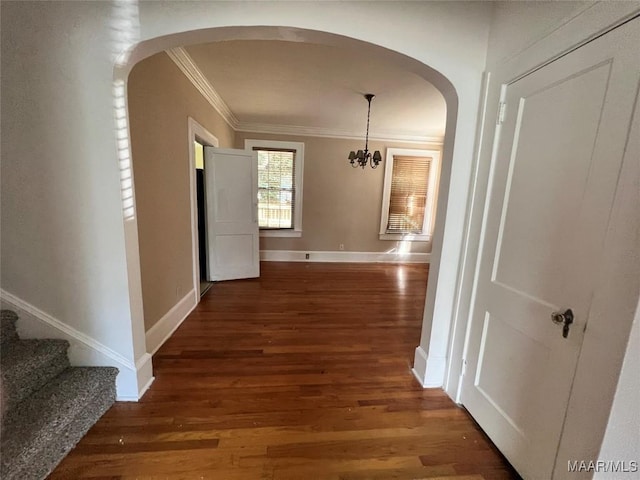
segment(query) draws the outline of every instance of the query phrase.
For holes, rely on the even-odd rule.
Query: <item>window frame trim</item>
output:
[[[435,215],[436,200],[438,192],[438,179],[440,174],[441,154],[441,150],[425,149],[387,148],[385,166],[379,237],[380,240],[427,241],[430,241],[433,235],[433,230]],[[403,233],[391,233],[387,232],[387,226],[389,217],[389,213],[394,156],[424,157],[432,159],[429,169],[429,173],[427,191],[427,201],[421,234]]]
[[[259,233],[260,237],[302,237],[302,217],[303,195],[304,146],[304,142],[265,140],[253,139],[245,139],[244,144],[245,150],[251,151],[262,148],[276,150],[291,150],[295,151],[294,162],[294,187],[295,191],[293,209],[293,228],[283,229],[259,229]]]

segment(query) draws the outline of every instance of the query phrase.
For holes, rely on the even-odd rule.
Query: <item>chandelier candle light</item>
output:
[[[373,154],[368,151],[368,144],[369,124],[370,118],[371,100],[376,96],[373,94],[365,94],[364,96],[368,103],[367,125],[366,129],[365,146],[364,150],[352,151],[349,154],[348,158],[352,167],[354,168],[361,167],[364,169],[368,162],[373,169],[377,168],[382,159],[380,151],[376,150]]]

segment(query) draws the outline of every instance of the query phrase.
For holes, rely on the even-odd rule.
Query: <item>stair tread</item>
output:
[[[20,340],[16,328],[17,314],[10,310],[1,310],[0,315],[0,339],[1,347],[0,364],[3,383],[3,408],[7,409],[3,419],[0,446],[0,477],[7,480],[21,480],[25,478],[40,480],[45,478],[115,401],[115,380],[119,369],[111,367],[70,367],[67,352],[70,343],[66,340],[50,339]]]
[[[2,466],[4,471],[8,461],[20,461],[25,462],[42,454],[48,443],[71,423],[77,415],[85,411],[94,396],[109,385],[114,385],[118,369],[110,367],[70,367],[39,390],[7,412],[4,424],[1,447],[2,453]],[[52,456],[58,452],[48,452]]]
[[[44,386],[52,379],[69,367],[69,361],[67,355],[67,351],[69,344],[66,340],[17,340],[2,347],[2,354],[0,358],[6,405],[9,409],[23,400]]]
[[[0,362],[3,372],[7,372],[16,368],[24,369],[38,367],[53,357],[57,356],[61,353],[65,354],[69,346],[69,342],[65,340],[53,339],[43,339],[41,340],[20,340],[3,347]]]

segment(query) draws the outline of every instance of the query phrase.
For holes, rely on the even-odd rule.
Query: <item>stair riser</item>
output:
[[[3,386],[5,398],[5,404],[7,409],[11,408],[33,393],[41,388],[61,373],[70,366],[66,351],[57,354],[46,364],[41,366],[35,371],[21,372],[17,372],[13,375],[3,377]]]

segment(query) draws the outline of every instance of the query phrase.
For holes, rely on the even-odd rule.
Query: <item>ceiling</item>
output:
[[[422,141],[441,140],[444,135],[446,110],[445,99],[432,84],[386,59],[362,54],[355,50],[317,44],[277,41],[242,40],[210,43],[186,47],[184,51],[221,98],[237,121],[237,130],[327,135],[342,137],[362,137],[366,128],[367,103],[363,95],[370,92],[376,95],[372,102],[370,136],[374,138]]]

